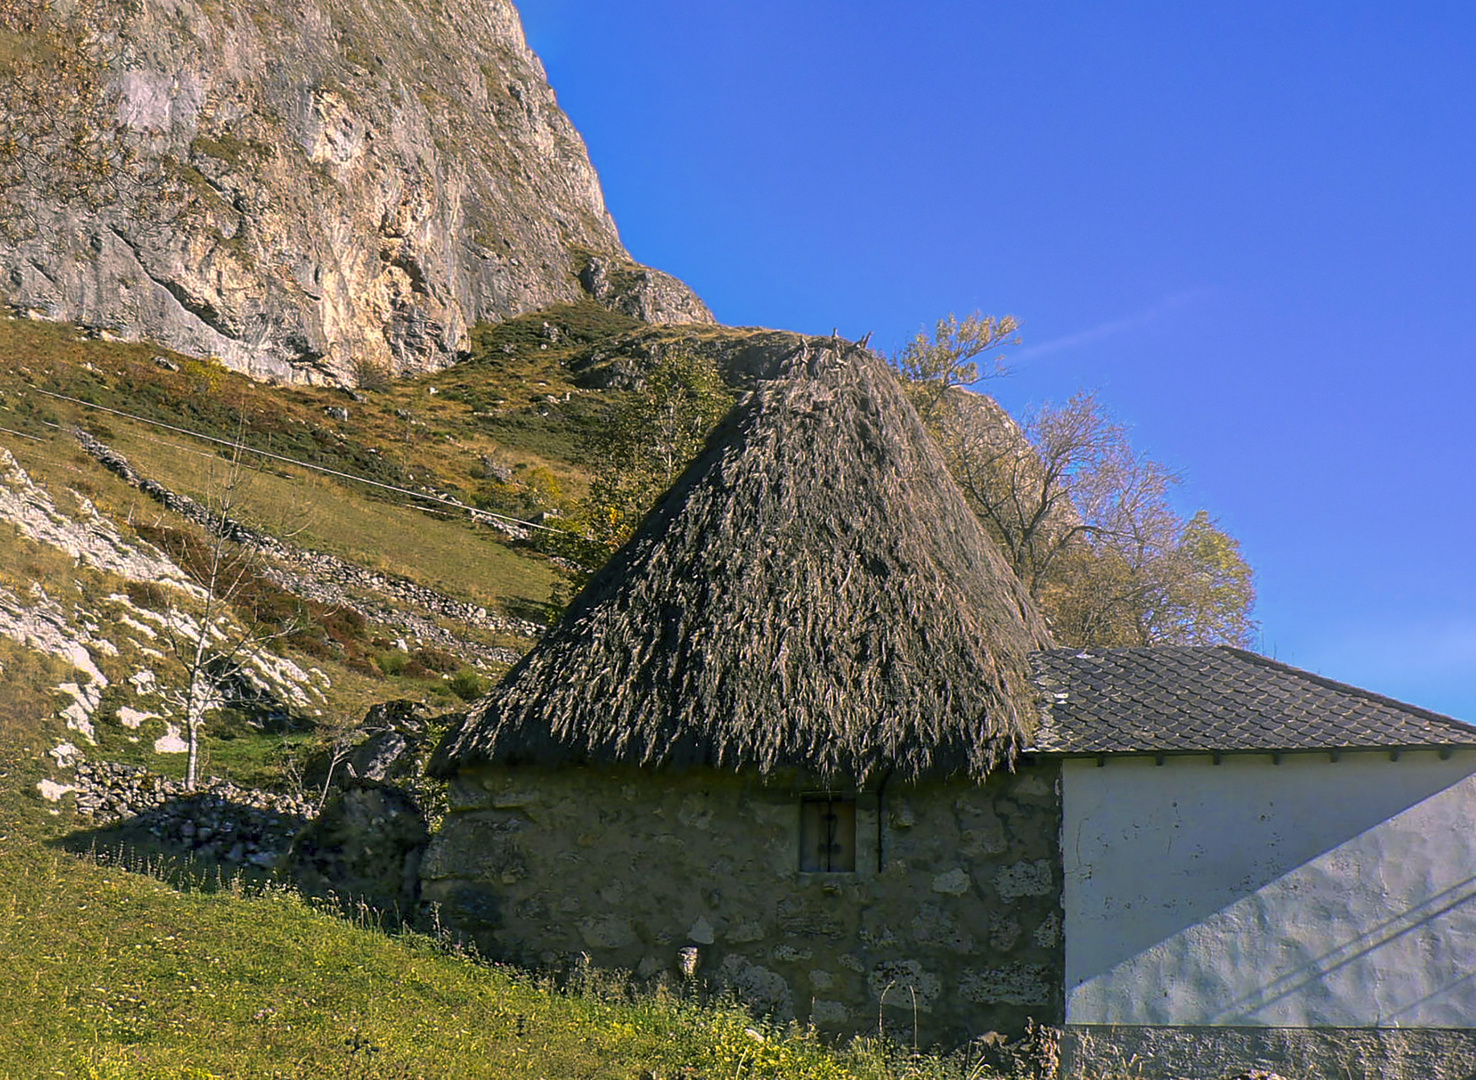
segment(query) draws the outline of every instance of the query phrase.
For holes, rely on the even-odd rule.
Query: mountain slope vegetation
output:
[[[123,456],[134,472],[179,495],[201,496],[231,443],[271,451],[254,474],[247,510],[269,532],[286,506],[305,524],[280,533],[286,541],[486,611],[485,624],[421,611],[426,622],[511,661],[540,629],[559,570],[515,522],[495,529],[472,505],[560,511],[582,499],[590,473],[577,448],[608,407],[629,390],[580,388],[565,365],[570,355],[633,326],[596,308],[558,309],[479,333],[479,357],[456,371],[362,391],[264,388],[202,360],[139,345],[90,340],[70,326],[15,320],[0,323],[0,446],[6,447],[0,575],[0,976],[11,988],[0,1005],[0,1075],[103,1077],[817,1076],[892,1076],[897,1068],[877,1043],[836,1054],[802,1032],[767,1031],[742,1012],[704,1002],[700,986],[630,996],[622,981],[560,986],[479,962],[432,936],[384,932],[385,914],[309,902],[252,865],[139,846],[85,850],[88,836],[105,836],[76,808],[65,763],[85,758],[127,761],[178,776],[181,756],[167,745],[168,707],[136,674],[167,682],[172,669],[146,629],[193,594],[189,547],[199,527],[110,470],[77,441],[79,427]],[[238,701],[207,732],[204,768],[249,785],[302,788],[302,762],[374,701],[409,697],[445,711],[460,703],[432,647],[420,647],[398,626],[342,619],[343,606],[314,604],[306,632],[283,641],[280,661],[309,675],[276,722]],[[272,686],[290,700],[291,679]]]

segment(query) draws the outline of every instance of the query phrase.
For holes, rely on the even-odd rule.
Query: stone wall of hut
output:
[[[1029,1018],[1059,1024],[1063,973],[1059,765],[1046,761],[996,775],[982,786],[959,780],[832,792],[855,797],[856,866],[853,872],[813,873],[800,871],[801,800],[823,789],[800,776],[769,777],[700,770],[676,773],[588,767],[546,768],[491,766],[465,772],[452,784],[452,810],[423,862],[423,898],[439,907],[443,923],[474,938],[486,954],[517,963],[561,967],[586,955],[595,966],[628,970],[642,978],[728,989],[780,1019],[810,1020],[828,1033],[876,1031],[879,1015],[891,1035],[921,1044],[954,1044],[992,1030],[1015,1035]]]

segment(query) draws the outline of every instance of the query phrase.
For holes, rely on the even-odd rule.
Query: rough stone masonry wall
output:
[[[213,776],[193,792],[183,783],[136,766],[104,762],[76,761],[73,783],[52,789],[58,793],[76,791],[76,809],[101,827],[135,821],[172,850],[228,862],[270,868],[277,865],[301,827],[317,816],[317,807],[306,800],[282,794],[245,789]]]
[[[799,872],[800,796],[815,789],[800,776],[777,780],[703,770],[678,774],[630,769],[487,767],[463,774],[452,786],[452,811],[423,862],[423,900],[438,904],[445,923],[472,936],[487,954],[520,963],[558,965],[586,953],[594,965],[679,981],[684,957],[710,986],[733,989],[750,1003],[779,1017],[813,1021],[827,1033],[875,1031],[880,1011],[889,1034],[912,1039],[915,997],[918,1040],[951,1045],[991,1030],[1018,1034],[1027,1018],[1058,1024],[1062,980],[1059,768],[1048,762],[993,777],[983,786],[960,781],[889,785],[857,796],[857,870],[853,873]]]
[[[1338,1080],[1467,1080],[1476,1075],[1476,1029],[1210,1027],[1126,1025],[1071,1025],[1064,1031],[1061,1042],[1061,1075],[1064,1080],[1095,1080],[1120,1062],[1136,1062],[1135,1076],[1145,1080],[1220,1077],[1277,1077]]]

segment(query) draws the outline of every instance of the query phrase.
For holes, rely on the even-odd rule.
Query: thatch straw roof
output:
[[[562,620],[440,746],[431,767],[442,776],[478,762],[619,762],[649,766],[798,767],[823,777],[855,780],[892,771],[903,780],[934,772],[963,772],[980,779],[1029,741],[1037,714],[1027,654],[1050,643],[1044,624],[966,505],[929,437],[888,369],[875,355],[843,341],[797,337],[780,374],[744,397],[629,542],[577,597]]]

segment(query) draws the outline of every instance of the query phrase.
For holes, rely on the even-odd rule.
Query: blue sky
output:
[[[890,350],[949,310],[1016,314],[1025,325],[1012,376],[986,387],[1012,409],[1094,388],[1143,449],[1186,474],[1182,509],[1207,508],[1237,538],[1257,571],[1264,652],[1334,677],[1476,722],[1476,452],[1476,320],[1476,6],[1465,4],[1044,2],[795,0],[521,0],[525,25],[564,107],[586,138],[622,236],[635,257],[684,278],[726,323],[840,333]]]

